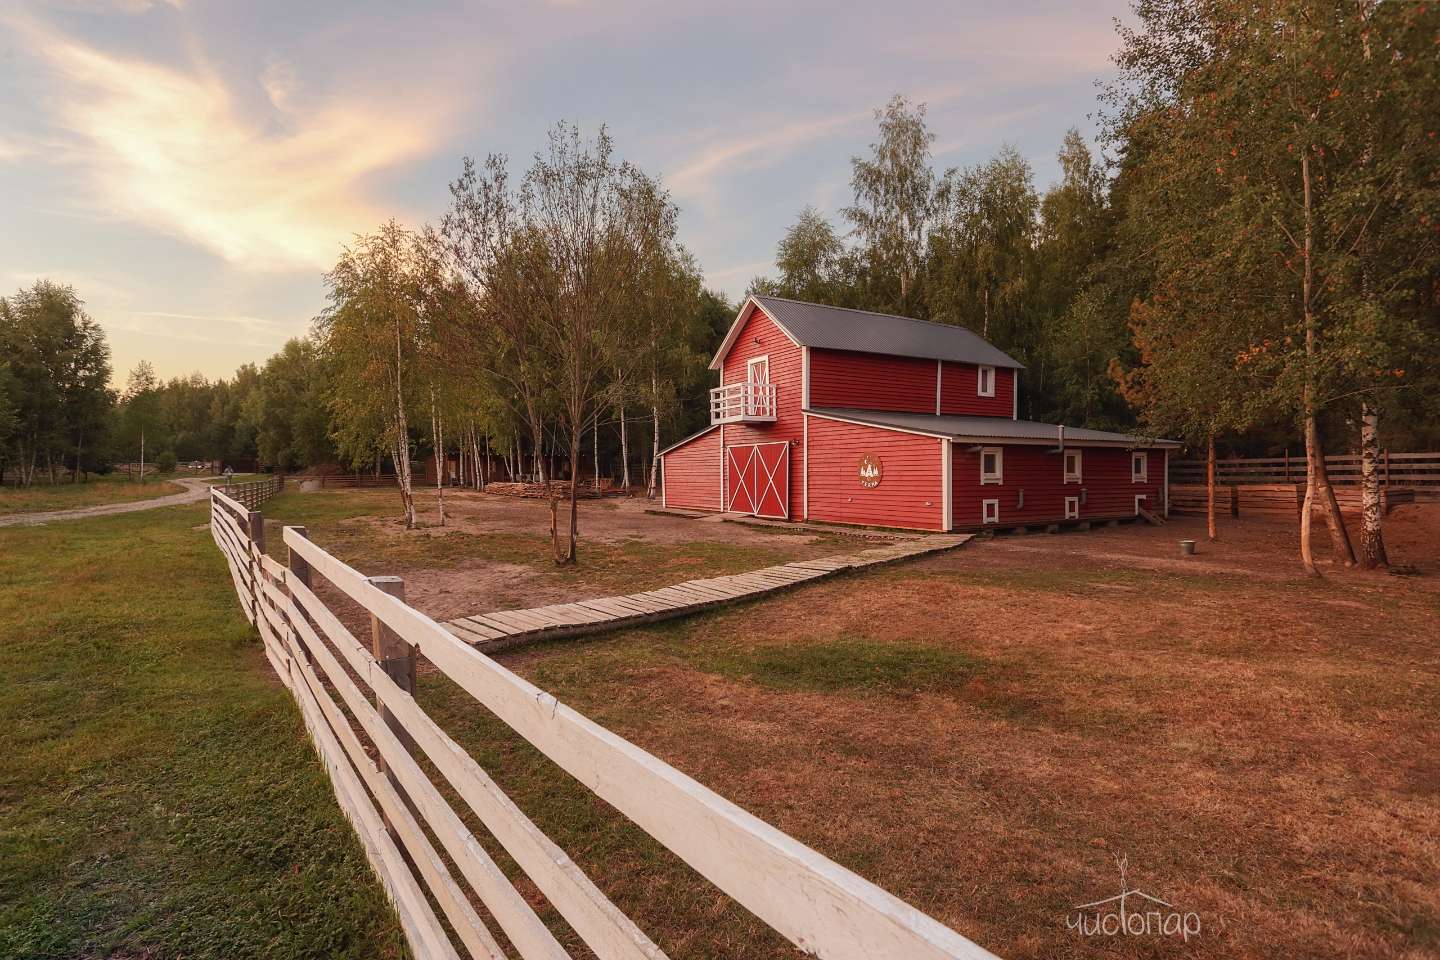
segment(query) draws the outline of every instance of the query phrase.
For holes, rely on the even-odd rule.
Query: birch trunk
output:
[[[627,492],[631,484],[630,467],[628,453],[628,435],[625,414],[625,408],[623,402],[619,406],[620,432],[620,441],[622,464],[622,486]]]
[[[1301,156],[1304,219],[1302,300],[1305,330],[1306,380],[1302,391],[1307,467],[1307,483],[1301,519],[1301,560],[1305,571],[1313,577],[1320,574],[1314,563],[1310,539],[1311,511],[1317,500],[1324,514],[1336,560],[1347,568],[1355,565],[1355,556],[1330,482],[1319,437],[1313,380],[1317,348],[1317,320],[1313,308],[1314,273],[1313,252],[1313,212],[1309,153],[1308,146]]]
[[[1383,508],[1381,497],[1379,474],[1378,414],[1374,407],[1367,403],[1362,406],[1361,431],[1362,484],[1363,521],[1361,540],[1361,563],[1367,570],[1388,565],[1388,558],[1383,538],[1382,526]]]
[[[660,448],[660,410],[658,400],[658,373],[652,371],[652,455],[649,467],[649,475],[647,487],[647,498],[653,500],[656,494],[658,465]]]
[[[436,482],[437,504],[439,515],[439,525],[443,527],[446,523],[443,492],[445,481],[445,458],[443,440],[443,422],[435,405],[434,396],[432,388],[432,432],[436,473]]]
[[[599,448],[598,425],[598,413],[592,422],[592,440],[594,465],[593,474],[593,489],[598,492],[600,489],[600,465]]]

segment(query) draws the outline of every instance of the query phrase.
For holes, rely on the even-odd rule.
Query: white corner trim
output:
[[[952,442],[948,439],[941,439],[942,483],[942,529],[947,532],[953,528],[953,494],[952,471]]]
[[[936,363],[936,405],[935,412],[938,417],[942,412],[942,385],[943,361],[937,358]]]
[[[666,471],[664,467],[665,460],[663,454],[659,459],[657,467],[660,471],[659,481],[662,497],[662,509],[668,509],[666,485]]]
[[[1018,420],[1018,392],[1019,370],[1012,367],[1012,420]]]
[[[810,407],[810,348],[806,346],[801,348],[802,352],[802,409]]]
[[[727,464],[724,423],[720,424],[719,472],[719,493],[718,504],[720,512],[724,512],[726,508],[725,497]]]
[[[802,428],[803,432],[802,449],[802,519],[809,520],[808,505],[808,469],[809,465],[808,448],[808,427],[809,415],[802,412]],[[808,348],[806,348],[807,372],[807,382],[808,380]]]

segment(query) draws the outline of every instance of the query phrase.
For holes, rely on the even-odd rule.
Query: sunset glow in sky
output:
[[[873,110],[897,92],[928,104],[937,168],[980,163],[1009,141],[1031,161],[1041,190],[1056,176],[1055,151],[1069,125],[1094,136],[1097,80],[1110,76],[1114,18],[1126,15],[1125,3],[1041,4],[893,0],[887,4],[630,2],[440,3],[183,0],[23,0],[0,6],[0,294],[45,277],[74,286],[110,336],[118,379],[143,356],[165,377],[197,371],[214,378],[264,358],[306,327],[323,305],[322,275],[348,237],[393,216],[413,226],[441,215],[462,156],[507,153],[521,169],[557,119],[610,127],[621,155],[663,178],[682,210],[681,239],[698,256],[711,286],[737,298],[754,275],[771,270],[775,244],[803,206],[812,203],[832,218],[849,199],[850,160],[874,139]]]

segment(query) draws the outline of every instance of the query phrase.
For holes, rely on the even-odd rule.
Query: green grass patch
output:
[[[959,651],[915,643],[882,643],[858,637],[844,637],[813,643],[780,643],[728,649],[705,658],[704,669],[735,679],[748,680],[776,690],[828,693],[855,691],[893,694],[959,690],[987,666],[984,660]]]
[[[289,694],[274,678],[237,604],[229,576],[206,530],[203,504],[40,527],[0,530],[0,672],[0,740],[0,956],[19,958],[102,956],[273,957],[388,957],[402,954],[402,940],[392,914],[336,801]]]
[[[0,516],[13,514],[72,509],[115,503],[150,499],[182,492],[184,487],[160,478],[150,477],[143,483],[127,479],[124,474],[113,474],[77,483],[41,484],[26,488],[8,486],[0,487]]]

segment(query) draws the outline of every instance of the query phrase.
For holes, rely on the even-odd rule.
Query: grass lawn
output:
[[[48,526],[0,530],[0,672],[0,952],[2,957],[396,957],[403,952],[398,928],[317,760],[290,695],[274,678],[236,602],[222,559],[204,528],[206,506],[197,505]]]
[[[184,488],[166,478],[151,475],[143,484],[128,478],[121,472],[104,476],[92,476],[88,481],[80,483],[63,483],[52,485],[40,483],[28,488],[9,486],[0,487],[0,515],[71,509],[113,503],[150,499],[182,492]]]

